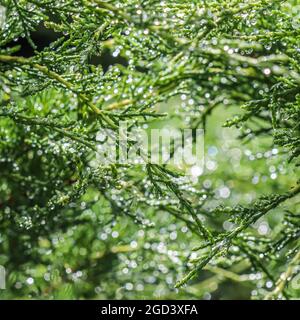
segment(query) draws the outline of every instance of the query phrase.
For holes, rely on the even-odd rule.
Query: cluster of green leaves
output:
[[[298,169],[300,153],[300,18],[300,3],[296,0],[254,0],[170,1],[142,0],[109,1],[89,0],[0,0],[0,9],[0,262],[8,271],[7,290],[0,293],[4,297],[80,298],[203,297],[238,297],[218,289],[227,279],[239,284],[240,296],[275,298],[294,298],[300,296],[296,278],[299,271],[299,198]],[[205,129],[207,147],[206,170],[198,179],[191,181],[167,165],[146,165],[96,164],[95,152],[99,143],[97,135],[107,129],[118,131],[120,121],[127,121],[131,129],[174,124],[180,128]],[[32,35],[42,27],[56,33],[56,39],[44,48],[38,48]],[[23,38],[32,48],[33,56],[21,57],[18,42]],[[107,55],[111,62],[107,71],[102,61]],[[219,122],[228,118],[223,129]]]

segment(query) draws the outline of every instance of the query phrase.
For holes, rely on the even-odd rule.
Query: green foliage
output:
[[[299,298],[299,246],[300,222],[299,218],[300,110],[300,2],[296,0],[157,1],[153,0],[102,1],[96,0],[0,0],[0,263],[8,270],[7,290],[1,291],[0,296],[6,298],[228,298]],[[205,128],[206,171],[193,182],[167,165],[100,165],[94,162],[98,143],[97,134],[105,129],[118,131],[120,121],[128,121],[131,128],[172,125],[182,128]],[[33,33],[45,28],[57,38],[44,48],[39,48],[33,39]],[[33,54],[27,58],[20,55],[20,39],[31,45]],[[105,62],[108,58],[110,65],[106,71]]]

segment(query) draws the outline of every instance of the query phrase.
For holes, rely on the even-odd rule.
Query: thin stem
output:
[[[279,294],[283,294],[285,287],[289,280],[292,276],[296,267],[300,264],[300,252],[299,247],[296,254],[288,266],[285,272],[283,272],[280,276],[278,281],[277,281],[275,289],[271,292],[266,295],[264,299],[264,300],[268,300],[275,299],[281,295]]]
[[[252,224],[271,210],[276,208],[280,204],[287,200],[292,198],[300,193],[300,184],[290,192],[280,197],[275,201],[266,207],[260,212],[246,220],[238,227],[229,233],[225,234],[221,241],[215,245],[207,255],[203,257],[195,268],[191,271],[181,280],[175,285],[176,289],[182,286],[199,273],[203,268],[205,266],[221,251],[224,246],[229,244],[236,236],[246,229]]]
[[[80,92],[77,92],[72,83],[66,80],[61,76],[47,67],[34,62],[31,60],[23,57],[0,55],[0,62],[9,63],[15,63],[23,65],[28,65],[39,71],[45,75],[49,78],[52,79],[61,84],[66,88],[74,93],[84,102],[98,115],[102,118],[102,120],[108,124],[113,130],[118,128],[113,121],[91,102],[89,98],[84,94]]]

